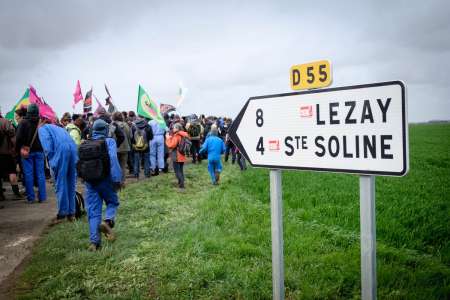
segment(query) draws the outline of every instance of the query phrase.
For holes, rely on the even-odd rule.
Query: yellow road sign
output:
[[[292,66],[290,70],[290,84],[292,89],[295,90],[309,89],[325,87],[330,85],[332,81],[331,65],[329,61],[324,60],[314,62]]]

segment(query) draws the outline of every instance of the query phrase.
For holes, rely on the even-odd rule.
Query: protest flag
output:
[[[83,105],[83,111],[84,113],[88,113],[92,111],[92,88],[93,90],[92,86],[91,89],[86,93],[85,98]]]
[[[30,103],[29,94],[30,96],[30,90],[27,88],[23,96],[5,116],[6,119],[10,120],[13,124],[17,125],[17,123],[15,119],[15,111],[21,107],[23,106],[25,107],[29,105]]]
[[[141,86],[139,84],[138,95],[137,110],[137,114],[143,117],[149,118],[157,121],[162,128],[166,128],[167,127],[164,119],[162,116],[159,108],[155,101],[149,97],[149,96]]]
[[[77,82],[76,88],[73,94],[74,99],[73,100],[73,104],[72,106],[74,110],[76,105],[79,101],[83,100],[83,98],[81,90],[80,82],[78,79]]]

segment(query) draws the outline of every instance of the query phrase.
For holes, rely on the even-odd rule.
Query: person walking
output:
[[[132,146],[134,153],[134,164],[133,169],[135,178],[139,180],[140,170],[140,163],[143,159],[144,169],[144,173],[147,178],[151,177],[150,176],[149,153],[149,143],[153,138],[153,132],[150,126],[146,123],[145,119],[139,118],[134,122],[134,126],[132,130]]]
[[[94,122],[91,140],[86,141],[79,146],[79,161],[78,166],[79,176],[84,180],[86,205],[89,225],[90,239],[89,251],[97,251],[101,246],[101,233],[105,234],[106,240],[115,241],[115,235],[113,229],[119,203],[117,192],[121,185],[122,176],[121,170],[117,156],[117,148],[115,140],[108,137],[109,131],[109,125],[104,121],[100,119]],[[106,204],[105,216],[102,222],[102,210],[103,202],[107,203]]]
[[[225,153],[225,145],[222,139],[218,137],[218,129],[214,125],[211,129],[209,134],[205,141],[200,150],[200,154],[207,153],[208,157],[208,171],[210,175],[211,179],[213,185],[218,185],[220,178],[220,173],[222,172],[221,155]]]
[[[15,139],[15,129],[13,125],[10,121],[3,117],[0,112],[0,164],[1,168],[0,175],[0,201],[6,200],[5,199],[1,182],[4,177],[8,176],[13,192],[18,199],[22,198],[17,181],[16,170],[15,149],[14,145]]]
[[[66,130],[58,126],[50,124],[45,124],[38,129],[39,138],[46,157],[48,161],[55,184],[55,189],[58,207],[58,212],[53,224],[61,223],[66,218],[70,221],[74,221],[76,209],[75,202],[76,183],[77,179],[76,166],[78,159],[77,146],[72,138]]]
[[[153,138],[150,143],[150,166],[153,176],[157,175],[164,170],[164,157],[165,153],[164,136],[166,132],[166,128],[161,126],[156,120],[150,120],[149,125],[152,129],[153,134]]]
[[[200,147],[201,143],[201,140],[204,130],[198,119],[195,119],[186,125],[186,128],[192,143],[191,152],[192,157],[192,161],[195,165],[196,162],[201,163],[201,157],[199,154]]]
[[[38,134],[38,128],[40,124],[39,113],[39,107],[35,104],[30,104],[27,108],[27,116],[19,123],[16,134],[16,151],[20,153],[25,181],[27,202],[32,204],[35,200],[34,183],[37,178],[38,194],[38,198],[39,202],[43,202],[47,200],[46,187],[46,182],[44,166],[44,155]]]
[[[123,120],[123,114],[119,112],[114,112],[112,118],[112,124],[120,128],[124,135],[124,140],[117,150],[117,154],[122,173],[122,186],[125,182],[125,170],[127,166],[128,155],[131,148],[131,130],[127,123]]]
[[[178,147],[182,141],[183,138],[188,140],[188,136],[187,132],[183,131],[183,126],[179,123],[175,123],[173,126],[172,133],[166,133],[166,144],[170,151],[170,153],[173,164],[175,175],[178,181],[178,186],[180,190],[184,190],[185,186],[184,170],[183,169],[186,158],[185,154],[180,152],[178,149]]]

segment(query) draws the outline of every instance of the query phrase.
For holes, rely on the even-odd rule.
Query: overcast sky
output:
[[[252,96],[290,92],[289,68],[293,65],[327,58],[331,62],[333,71],[333,87],[393,80],[403,80],[407,87],[410,122],[450,118],[450,1],[336,1],[312,6],[313,1],[68,1],[38,1],[0,0],[0,100],[2,110],[5,114],[20,98],[30,83],[59,114],[70,110],[76,81],[80,79],[83,95],[92,85],[97,96],[104,104],[105,92],[102,84],[107,84],[119,110],[136,110],[138,83],[159,103],[176,104],[179,81],[189,90],[179,110],[182,114],[195,113],[235,116],[248,98]],[[81,103],[75,110],[81,111]]]

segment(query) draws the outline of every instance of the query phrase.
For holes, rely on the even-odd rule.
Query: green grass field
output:
[[[186,167],[187,192],[180,195],[173,186],[174,174],[155,177],[149,181],[131,185],[121,192],[121,203],[116,226],[118,241],[105,244],[99,253],[88,252],[88,228],[85,220],[52,228],[39,244],[31,261],[20,279],[17,292],[19,299],[269,299],[272,295],[269,188],[268,170],[254,169],[241,173],[237,167],[226,164],[220,187],[210,185],[205,165]],[[377,249],[378,295],[380,299],[449,299],[450,292],[450,125],[411,125],[410,130],[410,173],[404,178],[377,177],[376,181]],[[286,299],[337,299],[360,298],[359,186],[357,176],[293,171],[283,173],[285,281]]]

